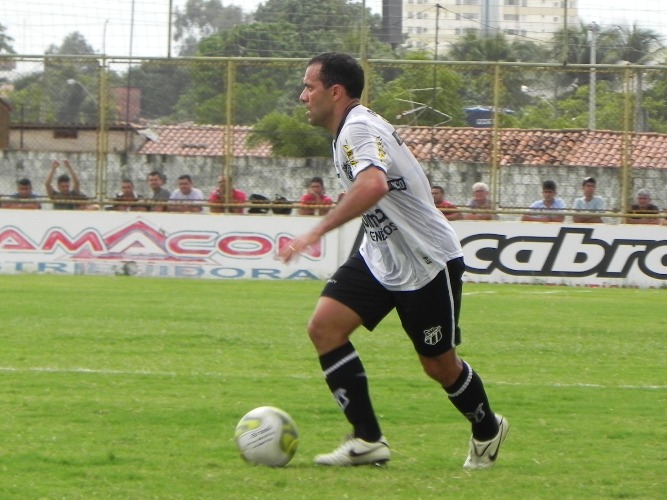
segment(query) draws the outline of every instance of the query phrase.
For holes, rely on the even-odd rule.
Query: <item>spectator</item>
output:
[[[596,180],[592,177],[586,177],[582,184],[584,196],[575,199],[573,206],[574,210],[589,211],[605,211],[605,206],[604,199],[600,196],[595,196],[596,184]],[[598,215],[589,213],[587,214],[577,214],[572,217],[574,223],[603,223],[602,218]]]
[[[210,213],[232,213],[243,214],[245,210],[244,206],[234,207],[225,207],[220,205],[226,204],[228,191],[231,196],[231,203],[241,205],[247,203],[247,197],[246,193],[233,187],[232,181],[231,177],[221,175],[218,179],[218,187],[211,194],[208,201],[212,204],[210,207]]]
[[[436,207],[440,209],[443,214],[447,219],[451,221],[456,220],[461,220],[463,217],[462,213],[445,209],[459,209],[456,205],[446,200],[445,199],[445,195],[444,188],[440,186],[432,186],[431,191],[434,201]]]
[[[331,209],[333,204],[333,200],[325,194],[325,190],[322,177],[314,177],[310,180],[309,191],[301,197],[300,202],[299,215],[326,215]],[[323,205],[319,208],[309,207],[313,205]]]
[[[178,188],[171,193],[170,198],[169,211],[178,212],[202,212],[203,208],[202,203],[204,199],[203,192],[199,189],[194,187],[192,179],[190,175],[184,174],[178,177]]]
[[[649,189],[641,189],[637,192],[636,199],[637,203],[633,204],[629,213],[638,214],[659,214],[660,210],[655,204],[651,203],[651,195]],[[648,224],[657,225],[661,223],[658,216],[646,218],[640,217],[629,217],[624,221],[628,224]]]
[[[170,199],[171,195],[170,191],[164,187],[166,180],[166,176],[157,170],[154,170],[149,173],[147,177],[148,184],[151,190],[152,194],[151,200],[157,203],[147,206],[148,211],[161,212],[168,210],[166,202]]]
[[[32,192],[32,184],[29,178],[23,178],[17,181],[17,192],[9,196],[18,201],[13,201],[3,202],[1,206],[3,208],[18,209],[41,209],[41,203],[33,200],[40,197]]]
[[[136,203],[139,199],[139,198],[135,191],[133,182],[129,179],[123,179],[121,182],[121,192],[117,193],[114,199],[117,203],[121,201],[130,203],[118,203],[113,205],[112,209],[118,211],[146,211],[147,207],[144,205],[139,205]]]
[[[56,171],[61,164],[55,159],[45,182],[45,186],[47,194],[52,200],[84,200],[88,198],[80,192],[80,182],[77,174],[68,160],[64,160],[64,167],[70,174],[64,173],[57,177],[57,190],[52,185],[53,180]],[[70,203],[61,203],[53,202],[53,208],[60,210],[72,210],[93,208],[95,207],[84,204]]]
[[[561,210],[566,208],[562,199],[556,196],[557,192],[556,182],[550,180],[545,180],[542,185],[542,189],[543,199],[536,201],[530,205],[529,209],[548,210]],[[546,222],[564,222],[564,215],[556,214],[552,215],[533,213],[531,214],[523,214],[521,221]]]
[[[473,198],[468,202],[468,207],[474,209],[479,209],[492,210],[493,206],[489,196],[490,191],[488,185],[483,182],[478,182],[473,185]],[[497,219],[497,215],[490,213],[469,213],[464,215],[464,219],[469,220],[492,220]]]

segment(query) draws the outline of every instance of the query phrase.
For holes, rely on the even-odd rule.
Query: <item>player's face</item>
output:
[[[192,190],[192,182],[186,179],[180,179],[178,180],[178,184],[180,191],[184,194],[189,194]]]
[[[158,175],[152,175],[148,177],[148,182],[151,189],[156,190],[160,188],[162,184],[161,179]]]
[[[319,76],[321,64],[315,64],[307,67],[303,81],[304,88],[299,98],[307,107],[307,115],[310,125],[326,127],[330,123],[333,116],[333,102],[331,88],[325,88]]]
[[[597,185],[591,182],[588,182],[584,184],[583,189],[584,196],[588,198],[593,196],[595,192],[596,186]]]
[[[542,193],[543,193],[543,197],[545,202],[553,202],[554,199],[556,194],[555,191],[548,189],[544,189]]]
[[[28,185],[18,185],[17,187],[17,191],[20,198],[27,198],[31,197],[32,193],[32,186]]]
[[[474,199],[478,201],[485,201],[487,197],[487,192],[483,189],[478,189],[474,190],[473,195]]]

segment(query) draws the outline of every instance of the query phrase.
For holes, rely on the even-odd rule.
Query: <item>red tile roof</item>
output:
[[[500,165],[518,164],[533,165],[605,166],[613,167],[621,165],[624,140],[628,140],[630,164],[636,167],[667,168],[667,134],[645,133],[628,134],[627,139],[622,132],[578,130],[538,130],[504,129],[499,131],[500,139],[498,152]],[[413,127],[398,126],[397,131],[419,160],[434,160],[473,163],[489,163],[492,153],[493,129],[471,128]],[[187,124],[179,125],[156,126],[151,128],[153,140],[149,139],[138,151],[143,154],[161,154],[191,156],[224,156],[225,126]],[[252,127],[236,125],[233,129],[233,156],[271,157],[271,145],[266,143],[250,148],[245,144]]]
[[[226,127],[214,125],[199,125],[188,124],[184,125],[152,126],[146,134],[149,138],[139,149],[139,154],[158,154],[188,156],[222,156],[226,154],[225,146],[226,134]],[[232,136],[232,155],[237,156],[253,156],[266,157],[271,156],[271,145],[266,143],[253,147],[247,146],[246,141],[251,130],[250,126],[234,126]]]

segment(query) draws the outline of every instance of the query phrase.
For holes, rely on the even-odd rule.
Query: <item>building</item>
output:
[[[492,35],[501,32],[507,35],[524,37],[528,40],[537,42],[549,40],[555,31],[562,30],[566,16],[568,25],[576,25],[578,21],[577,0],[564,1],[560,0],[403,0],[403,27],[406,47],[413,49],[424,49],[432,51],[437,47],[442,52],[446,52],[446,47],[468,33],[476,33],[480,35]]]

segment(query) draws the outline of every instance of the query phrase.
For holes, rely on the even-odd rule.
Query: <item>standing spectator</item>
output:
[[[492,411],[481,377],[458,355],[457,346],[460,342],[459,316],[462,296],[462,278],[465,268],[461,244],[451,225],[435,207],[427,178],[413,154],[389,123],[360,103],[364,82],[364,70],[355,58],[347,54],[327,53],[312,58],[306,68],[300,100],[306,105],[309,124],[325,128],[333,137],[333,162],[341,183],[348,189],[340,204],[302,234],[280,249],[279,258],[287,263],[321,240],[324,235],[358,217],[362,217],[365,233],[361,245],[325,284],[308,324],[308,333],[317,353],[326,383],[354,432],[334,451],[314,457],[317,465],[348,466],[383,463],[390,460],[391,452],[372,405],[367,375],[359,355],[351,341],[352,335],[361,325],[372,331],[385,316],[395,309],[425,371],[446,393],[450,402],[470,423],[472,431],[468,456],[463,466],[472,470],[494,466],[499,449],[509,430],[507,420]]]
[[[542,185],[542,190],[543,198],[532,203],[529,208],[531,209],[544,210],[561,210],[566,208],[564,201],[556,196],[557,194],[557,190],[556,183],[551,180],[545,180]],[[562,215],[557,214],[551,215],[535,213],[524,214],[521,219],[522,221],[545,222],[563,222],[565,217]]]
[[[636,203],[632,205],[629,213],[638,214],[659,214],[660,210],[656,205],[651,202],[651,195],[649,189],[641,189],[637,191],[636,199]],[[656,225],[660,224],[660,218],[656,216],[647,218],[639,217],[629,217],[624,221],[628,224],[647,224]]]
[[[184,174],[178,177],[178,188],[171,193],[170,198],[169,211],[178,212],[202,212],[203,208],[202,203],[204,199],[204,195],[200,189],[194,187],[192,179],[190,175]]]
[[[440,209],[443,214],[447,219],[451,221],[456,220],[461,220],[463,217],[462,213],[446,209],[457,209],[458,207],[454,204],[446,200],[445,197],[444,188],[440,186],[432,186],[431,191],[434,201],[436,207]]]
[[[151,200],[156,203],[152,204],[147,207],[149,211],[162,212],[167,210],[167,203],[171,197],[171,193],[164,185],[166,181],[166,177],[161,172],[154,170],[149,173],[147,177],[148,184],[151,190],[152,196]]]
[[[129,179],[123,179],[121,182],[121,192],[117,193],[114,199],[117,203],[122,201],[130,203],[118,203],[113,205],[112,209],[118,211],[146,211],[147,207],[144,205],[139,205],[136,203],[139,199],[139,198],[135,191],[133,182]]]
[[[468,205],[469,208],[481,210],[492,210],[493,208],[492,202],[489,197],[490,190],[487,184],[483,182],[477,182],[472,186],[473,196]],[[492,220],[497,219],[497,215],[492,213],[468,213],[464,215],[464,219],[469,220]]]
[[[600,196],[595,195],[596,185],[596,180],[592,177],[586,177],[582,183],[584,197],[579,197],[574,200],[573,209],[578,210],[591,212],[592,211],[605,211],[605,204],[604,199]],[[572,216],[573,222],[578,223],[604,223],[601,217],[592,213],[588,213],[586,214],[577,214]]]
[[[17,192],[9,196],[17,201],[2,202],[2,208],[21,209],[41,209],[41,203],[33,200],[40,197],[33,193],[31,180],[27,178],[23,178],[17,181]]]
[[[226,204],[228,189],[231,196],[231,202],[229,203],[242,205],[248,202],[246,193],[233,187],[231,178],[221,174],[218,179],[218,187],[211,194],[208,201],[211,204],[210,209],[210,213],[230,213],[243,214],[245,210],[244,206],[234,207],[225,207],[220,205]]]
[[[325,194],[325,190],[323,180],[321,177],[314,177],[310,180],[309,187],[309,191],[301,197],[300,202],[299,215],[325,215],[330,211],[333,204],[333,200]],[[319,208],[311,207],[313,205],[323,205]]]
[[[47,194],[52,200],[84,200],[88,198],[80,192],[80,182],[77,174],[71,165],[69,160],[65,159],[63,163],[65,168],[70,174],[64,173],[58,176],[57,181],[57,190],[52,185],[56,170],[60,167],[60,163],[56,160],[53,161],[50,171],[45,182],[45,186]],[[66,203],[61,203],[53,202],[53,208],[60,210],[73,210],[90,208],[86,204]]]

